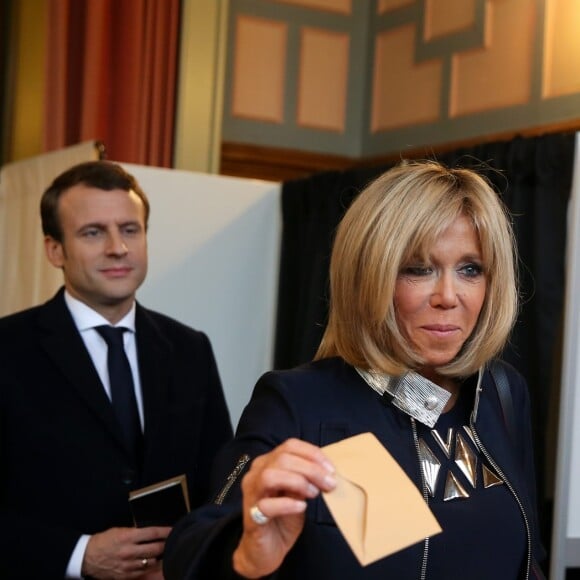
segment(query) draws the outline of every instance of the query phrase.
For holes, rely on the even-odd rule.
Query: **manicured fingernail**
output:
[[[326,484],[328,486],[332,488],[336,487],[336,479],[332,475],[328,475],[324,477],[324,481]]]
[[[307,495],[310,497],[315,497],[318,495],[319,491],[319,489],[315,486],[313,484],[309,484],[308,486]]]
[[[300,500],[296,500],[295,503],[295,507],[296,513],[300,513],[306,510],[307,505],[305,501]]]
[[[335,473],[335,469],[333,465],[328,461],[324,460],[322,464],[324,467],[329,473],[333,474]]]

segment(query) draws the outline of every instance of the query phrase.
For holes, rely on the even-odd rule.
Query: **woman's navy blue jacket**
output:
[[[337,357],[315,362],[287,371],[268,372],[261,377],[241,418],[235,439],[223,449],[214,468],[214,495],[211,502],[188,515],[173,530],[167,543],[164,558],[164,571],[166,580],[195,580],[238,577],[232,572],[231,558],[242,531],[240,482],[252,458],[269,451],[292,436],[322,446],[365,432],[373,432],[421,490],[421,474],[409,416],[386,402],[365,383],[354,368]],[[504,365],[511,388],[514,412],[511,438],[504,419],[498,394],[489,371],[484,372],[479,402],[472,415],[472,425],[480,441],[517,494],[527,522],[528,534],[528,553],[520,574],[520,578],[535,578],[541,575],[536,563],[543,555],[538,536],[533,457],[528,391],[524,379],[511,367]],[[360,566],[339,532],[321,497],[308,502],[305,527],[300,537],[273,578],[284,579],[319,580],[323,578],[416,580],[420,578],[423,555],[423,541],[364,568]],[[452,557],[465,558],[465,571],[477,568],[477,545]],[[427,565],[426,579],[433,580]]]

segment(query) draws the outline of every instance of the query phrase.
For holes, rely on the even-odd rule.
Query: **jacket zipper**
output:
[[[503,479],[508,488],[514,497],[519,507],[523,517],[526,529],[527,547],[527,562],[525,580],[529,580],[530,576],[532,548],[531,539],[531,531],[530,524],[522,503],[515,489],[502,470],[492,457],[481,441],[480,437],[475,428],[475,420],[477,416],[479,401],[482,389],[481,386],[483,375],[482,369],[480,369],[476,391],[476,396],[473,409],[470,418],[470,427],[475,441],[479,448],[490,464]],[[428,493],[425,476],[420,458],[420,455],[417,430],[415,419],[410,415],[414,443],[419,465],[419,469],[421,476],[422,492],[425,503],[429,506],[428,497]],[[427,565],[429,552],[429,536],[424,541],[423,557],[421,569],[420,580],[426,580]]]
[[[251,458],[248,454],[243,454],[238,460],[232,472],[228,476],[225,485],[215,499],[214,502],[217,505],[221,505],[231,488],[238,478],[240,474],[243,470]]]
[[[426,479],[420,457],[420,453],[416,423],[414,418],[410,416],[412,428],[413,439],[417,456],[421,478],[422,493],[425,503],[429,506],[428,496],[428,492],[426,483]],[[426,578],[427,565],[429,552],[429,544],[430,538],[426,537],[424,541],[423,554],[420,575],[420,580],[425,580]]]
[[[531,564],[531,554],[532,552],[530,524],[522,503],[515,489],[503,471],[493,459],[490,454],[482,443],[480,438],[475,428],[473,420],[470,420],[470,427],[475,440],[478,446],[488,461],[496,471],[498,475],[502,478],[518,504],[523,517],[526,529],[527,541],[527,562],[525,580],[529,580]]]

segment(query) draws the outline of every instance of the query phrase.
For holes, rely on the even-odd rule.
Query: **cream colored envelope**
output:
[[[385,448],[372,433],[364,433],[324,447],[323,451],[336,467],[337,486],[332,492],[323,492],[323,497],[338,526],[358,560],[364,566],[442,531],[437,521],[425,502],[419,490]]]

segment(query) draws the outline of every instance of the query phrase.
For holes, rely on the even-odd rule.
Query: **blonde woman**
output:
[[[507,580],[542,577],[536,562],[542,552],[537,536],[534,476],[527,387],[522,377],[512,368],[495,360],[507,341],[518,310],[514,242],[509,217],[495,192],[484,179],[471,170],[449,169],[435,162],[406,162],[390,170],[369,185],[352,204],[338,228],[331,258],[329,322],[314,362],[292,370],[266,373],[259,381],[240,422],[236,438],[217,463],[216,501],[192,514],[173,531],[166,550],[165,578],[237,578],[364,579]],[[362,568],[342,537],[320,494],[336,486],[335,468],[320,448],[358,433],[372,432],[412,479],[444,531]],[[508,402],[499,395],[497,374],[508,380]],[[395,493],[384,480],[384,494]]]

